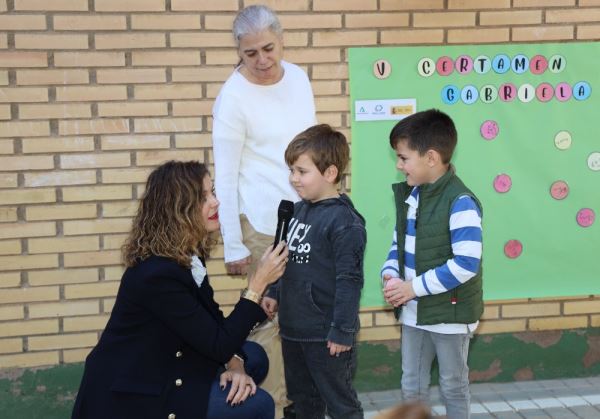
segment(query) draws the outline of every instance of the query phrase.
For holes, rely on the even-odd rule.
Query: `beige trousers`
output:
[[[276,316],[273,321],[267,320],[252,331],[248,339],[260,344],[265,350],[268,356],[269,362],[269,370],[265,380],[259,385],[272,396],[276,404],[276,407],[279,411],[284,406],[288,404],[283,365],[283,359],[282,355],[278,321]],[[256,269],[257,264],[267,247],[273,243],[274,237],[257,232],[251,225],[246,216],[242,214],[240,217],[243,241],[244,245],[250,250],[252,258],[252,263],[248,270],[248,278],[253,274]]]

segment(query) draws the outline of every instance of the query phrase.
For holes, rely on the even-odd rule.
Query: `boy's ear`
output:
[[[436,150],[430,149],[426,152],[427,165],[428,163],[429,167],[433,167],[442,162],[442,159],[440,154]]]
[[[335,179],[337,178],[338,174],[338,169],[336,166],[332,164],[327,168],[323,174],[323,175],[327,181],[331,183],[335,183]]]

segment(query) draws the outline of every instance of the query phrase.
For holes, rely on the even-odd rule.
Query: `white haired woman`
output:
[[[227,272],[233,275],[251,275],[260,256],[273,240],[277,219],[277,206],[282,199],[296,201],[300,199],[288,181],[288,168],[284,160],[284,151],[295,135],[316,123],[314,99],[310,82],[305,72],[298,66],[283,60],[283,36],[281,24],[273,11],[264,5],[252,5],[238,12],[233,24],[233,33],[238,49],[239,63],[220,91],[213,109],[213,140],[216,189],[221,201],[219,214],[224,245],[224,255]],[[265,309],[271,320],[262,325],[250,338],[263,346],[269,355],[270,367],[269,373],[262,385],[274,398],[279,408],[286,403],[281,353],[275,314]]]

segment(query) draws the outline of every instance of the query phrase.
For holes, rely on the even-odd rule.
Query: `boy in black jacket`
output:
[[[298,418],[324,418],[325,410],[332,419],[350,419],[363,418],[363,411],[352,384],[352,376],[356,368],[355,340],[359,327],[358,317],[360,294],[363,284],[363,261],[366,238],[364,218],[356,211],[347,195],[338,193],[337,186],[349,160],[349,147],[343,134],[332,129],[329,125],[321,124],[312,127],[297,135],[285,151],[285,158],[290,170],[290,181],[302,199],[295,206],[288,234],[289,261],[283,276],[263,300],[263,307],[271,317],[279,306],[279,321],[288,397],[294,402]]]

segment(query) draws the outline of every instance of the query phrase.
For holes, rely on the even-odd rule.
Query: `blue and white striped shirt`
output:
[[[413,290],[418,297],[442,293],[452,289],[464,283],[476,275],[481,262],[482,242],[481,213],[475,201],[469,196],[460,196],[453,205],[450,211],[449,226],[452,250],[454,256],[442,265],[416,276],[415,248],[416,226],[416,217],[419,200],[419,186],[413,188],[410,195],[406,200],[408,207],[404,252],[404,273],[402,277],[398,263],[398,255],[396,230],[394,228],[393,241],[387,259],[381,271],[381,277],[388,273],[392,277],[399,277],[412,282]],[[439,333],[465,333],[465,325],[459,324],[444,324],[429,326],[416,326],[416,318],[417,298],[407,303],[402,312],[401,320],[403,324],[428,330]],[[476,328],[478,323],[474,323],[467,326],[471,332]]]

